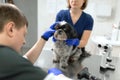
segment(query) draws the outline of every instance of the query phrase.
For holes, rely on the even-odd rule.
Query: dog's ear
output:
[[[56,24],[55,29],[56,30],[58,30],[60,28],[60,24]]]
[[[70,31],[69,34],[70,32],[70,37],[73,38],[78,38],[76,30],[73,28],[73,26],[67,23],[67,27],[68,26],[70,30],[68,31]]]
[[[73,31],[73,38],[78,38],[77,32],[74,30]]]

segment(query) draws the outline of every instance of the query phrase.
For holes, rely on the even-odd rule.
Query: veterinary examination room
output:
[[[120,80],[120,22],[120,11],[119,7],[120,3],[120,0],[0,0],[0,80]]]

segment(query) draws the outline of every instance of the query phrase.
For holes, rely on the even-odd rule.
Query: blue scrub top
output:
[[[79,40],[80,38],[81,40],[82,33],[83,35],[84,30],[92,30],[94,21],[91,15],[88,14],[83,11],[80,17],[76,23],[74,24],[73,24],[70,14],[70,10],[69,9],[67,10],[60,10],[57,15],[56,17],[56,21],[65,21],[72,25],[77,32]]]

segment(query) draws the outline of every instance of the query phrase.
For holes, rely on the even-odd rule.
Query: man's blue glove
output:
[[[60,23],[59,21],[54,23],[50,26],[50,30],[51,29],[55,30],[55,26]]]
[[[41,37],[45,40],[47,41],[52,35],[53,37],[54,32],[56,31],[52,29],[48,29],[46,32],[45,31]]]
[[[60,22],[57,22],[53,23],[47,31],[42,34],[44,35],[40,36],[45,40],[47,41],[52,35],[53,37],[53,35],[55,31],[55,26]]]
[[[68,39],[66,40],[66,44],[70,46],[72,45],[73,46],[78,46],[79,44],[79,39],[77,38],[73,39]]]
[[[63,74],[62,71],[56,68],[52,68],[48,70],[48,74],[53,73],[55,75]]]

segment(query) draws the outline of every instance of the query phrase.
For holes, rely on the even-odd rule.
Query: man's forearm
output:
[[[43,38],[40,38],[35,44],[24,56],[34,64],[35,62],[39,56],[46,42]]]

